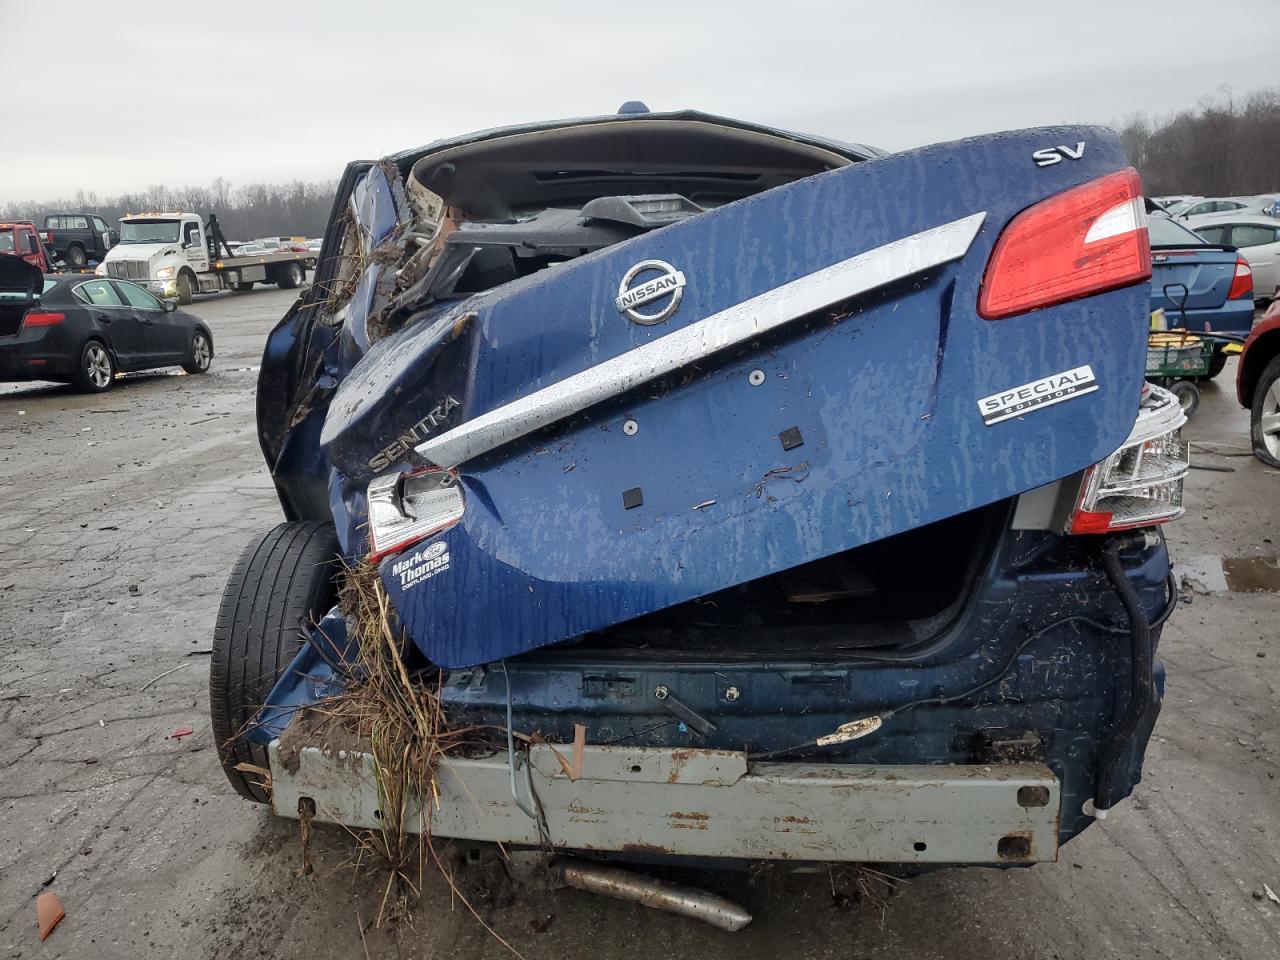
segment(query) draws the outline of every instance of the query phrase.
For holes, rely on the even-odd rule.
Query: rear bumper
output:
[[[75,358],[70,345],[58,334],[48,332],[52,328],[23,329],[17,336],[0,343],[0,381],[61,380],[70,378],[74,374]]]
[[[1165,311],[1168,325],[1172,328],[1184,328],[1190,332],[1248,333],[1253,324],[1255,310],[1253,297],[1224,302],[1220,307],[1200,309],[1188,308],[1184,314],[1163,298],[1153,298],[1152,309],[1162,307]]]
[[[557,849],[708,858],[892,863],[1019,864],[1057,860],[1061,794],[1056,776],[1043,764],[874,766],[857,764],[749,763],[743,752],[696,749],[587,746],[580,779],[570,781],[550,744],[533,745],[516,781],[526,807],[531,790],[543,812],[550,841]],[[278,815],[297,818],[304,797],[314,802],[316,820],[369,829],[382,828],[373,756],[362,753],[327,753],[314,746],[284,748],[278,739],[270,747],[273,807]],[[428,816],[433,836],[534,846],[540,842],[538,825],[514,798],[506,753],[487,758],[443,760],[435,775],[438,798]],[[405,819],[407,829],[419,831],[426,819],[416,808]],[[567,760],[571,747],[559,748]]]
[[[1105,784],[1107,807],[1127,795],[1140,778],[1143,754],[1160,706],[1165,671],[1153,652],[1170,603],[1168,554],[1158,533],[1128,534],[1121,563],[1151,626],[1141,671],[1131,657],[1134,641],[1122,628],[1124,613],[1092,556],[1096,541],[1023,531],[1007,535],[986,576],[952,626],[915,648],[817,661],[654,658],[573,647],[445,674],[438,694],[452,723],[538,731],[548,742],[571,742],[580,723],[592,745],[626,744],[627,755],[642,757],[615,774],[583,766],[591,789],[556,777],[559,762],[536,746],[530,779],[539,798],[563,808],[558,844],[570,850],[679,851],[690,855],[1012,864],[1055,857],[1055,850],[1094,821],[1089,802]],[[314,799],[320,820],[378,827],[372,759],[361,755],[334,758],[292,749],[283,765],[271,744],[276,811],[295,817],[300,796]],[[440,788],[466,798],[478,797],[500,824],[451,822],[442,809],[433,814],[437,834],[525,843],[532,825],[515,819],[505,752],[486,760],[453,760],[440,770]],[[334,692],[326,666],[350,639],[336,610],[316,632],[338,648],[322,656],[307,646],[267,700],[276,709],[260,717],[254,737],[262,744],[290,740],[289,717]],[[730,822],[752,823],[740,848],[716,838],[709,850],[651,838],[704,830],[676,813],[712,813]],[[732,758],[732,766],[690,781],[688,785],[734,789],[668,793],[688,775],[680,765],[704,757]],[[1048,810],[1021,808],[998,784],[1049,788]],[[872,734],[845,742],[830,739],[842,724],[892,711]],[[824,847],[788,847],[775,818],[790,831],[817,829]],[[972,690],[958,700],[899,710],[905,702]],[[748,764],[745,754],[774,753],[795,763]],[[1031,829],[1031,842],[1007,841],[1008,856],[998,857],[1000,840]],[[1150,683],[1150,701],[1139,705],[1133,694],[1136,682]],[[1046,623],[1064,610],[1089,621]],[[643,823],[638,841],[619,821]],[[855,806],[867,792],[879,797],[871,808]],[[902,838],[934,825],[903,849]],[[627,800],[632,790],[643,790],[644,802]],[[818,797],[845,797],[846,808]],[[926,797],[946,797],[936,808]]]

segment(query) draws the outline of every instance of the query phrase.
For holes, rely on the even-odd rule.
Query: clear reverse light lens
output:
[[[371,551],[370,559],[376,560],[453,526],[464,515],[465,503],[461,486],[452,472],[437,470],[425,470],[411,473],[396,473],[374,479],[367,487],[367,502]]]
[[[1148,384],[1135,425],[1126,443],[1106,459],[1087,471],[1076,508],[1069,522],[1068,532],[1072,534],[1094,534],[1134,528],[1167,522],[1183,515],[1183,487],[1189,467],[1189,445],[1179,435],[1186,418],[1176,397],[1167,390]]]

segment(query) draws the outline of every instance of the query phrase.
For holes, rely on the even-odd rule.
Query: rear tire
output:
[[[203,330],[196,330],[193,335],[188,360],[182,365],[184,370],[190,374],[204,374],[209,370],[213,357],[213,347],[209,337]]]
[[[75,375],[75,385],[81,391],[87,393],[103,393],[112,386],[117,371],[115,361],[109,348],[101,340],[91,339],[83,345]]]
[[[244,798],[265,803],[270,801],[259,774],[235,769],[240,763],[269,768],[267,747],[248,741],[245,730],[281,674],[305,642],[304,631],[336,603],[335,577],[340,568],[339,545],[332,523],[313,522],[283,522],[247,548],[235,564],[225,588],[215,627],[210,668],[210,714],[221,765],[230,783]]]
[[[65,259],[66,264],[70,267],[77,270],[84,268],[87,263],[87,258],[83,249],[78,246],[71,246],[68,250]]]
[[[190,305],[193,299],[194,287],[193,281],[191,275],[185,271],[179,274],[176,283],[176,287],[178,300],[181,305]]]
[[[302,283],[304,275],[301,265],[297,263],[289,263],[281,266],[277,272],[277,284],[280,289],[295,289]]]
[[[1280,355],[1271,359],[1263,371],[1255,387],[1250,413],[1252,451],[1259,461],[1274,468],[1280,468]]]
[[[1169,389],[1177,398],[1184,414],[1189,418],[1193,416],[1200,403],[1200,392],[1195,383],[1189,380],[1177,380],[1170,385]]]

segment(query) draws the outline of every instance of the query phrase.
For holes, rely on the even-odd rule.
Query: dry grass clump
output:
[[[429,862],[440,868],[452,886],[453,880],[431,842],[431,816],[438,799],[436,772],[442,757],[451,752],[479,746],[480,727],[449,727],[438,693],[440,672],[411,675],[401,654],[402,637],[393,626],[389,601],[374,564],[367,563],[346,570],[341,579],[339,601],[355,651],[355,662],[349,665],[353,679],[341,694],[311,708],[366,745],[373,758],[379,800],[380,828],[356,835],[360,845],[357,867],[369,860],[386,868],[388,874],[376,923],[411,919],[409,904],[420,894],[422,875]]]
[[[840,909],[851,909],[857,905],[880,911],[879,926],[883,930],[889,906],[889,900],[905,881],[890,874],[882,872],[864,864],[846,864],[828,869],[833,904]]]

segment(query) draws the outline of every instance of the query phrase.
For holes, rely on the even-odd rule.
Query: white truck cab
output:
[[[97,269],[96,273],[136,282],[161,297],[176,297],[183,304],[191,303],[192,294],[229,289],[240,291],[251,289],[255,283],[273,283],[284,289],[293,289],[303,283],[306,255],[278,252],[245,257],[232,257],[213,216],[206,220],[195,214],[180,212],[126,214],[120,221],[120,242],[110,250]]]

